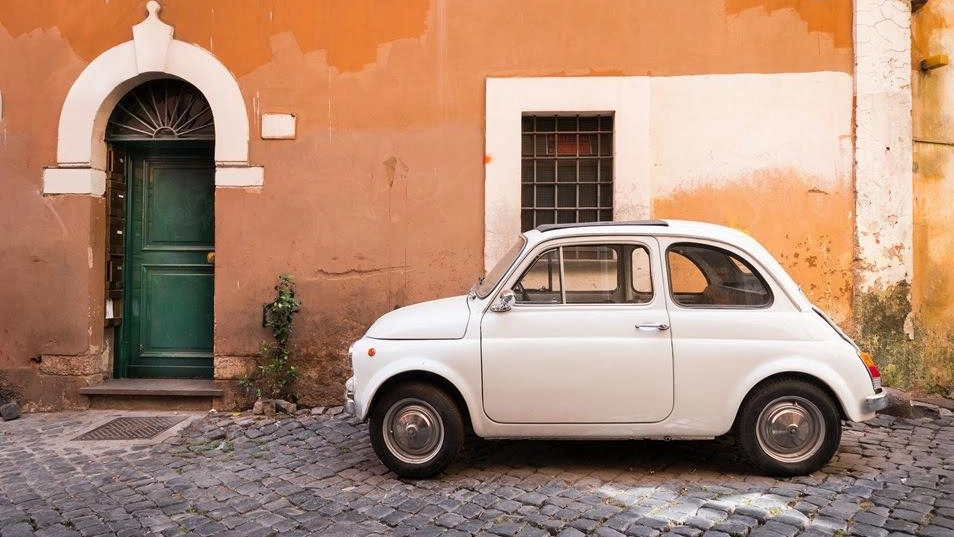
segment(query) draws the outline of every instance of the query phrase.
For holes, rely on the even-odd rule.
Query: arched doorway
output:
[[[106,127],[107,155],[106,184],[108,248],[107,284],[116,330],[115,377],[146,378],[211,378],[213,374],[215,177],[214,145],[215,127],[209,103],[196,87],[178,78],[163,78],[142,83],[125,94],[112,110]]]

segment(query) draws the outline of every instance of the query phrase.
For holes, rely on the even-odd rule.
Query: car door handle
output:
[[[667,330],[671,327],[665,323],[639,323],[634,326],[639,330],[652,331],[650,330],[663,331]]]

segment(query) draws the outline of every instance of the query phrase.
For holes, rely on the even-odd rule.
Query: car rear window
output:
[[[723,249],[709,245],[690,243],[676,243],[667,249],[667,259],[671,296],[678,305],[686,307],[736,307],[756,308],[769,306],[773,299],[771,291],[764,279],[750,263],[738,255]]]

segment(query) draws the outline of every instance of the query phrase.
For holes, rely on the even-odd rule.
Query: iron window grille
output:
[[[521,226],[522,232],[544,224],[607,221],[613,220],[613,113],[586,114],[574,113],[552,113],[548,114],[524,114],[522,118]]]
[[[118,102],[108,121],[105,139],[111,141],[140,140],[213,140],[215,132],[211,107],[200,91],[189,83],[176,79],[158,79],[141,84],[133,89]]]

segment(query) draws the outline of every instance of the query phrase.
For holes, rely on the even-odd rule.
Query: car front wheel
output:
[[[809,474],[821,468],[833,457],[839,446],[841,437],[841,426],[840,413],[829,395],[817,386],[803,381],[791,379],[781,379],[768,382],[756,388],[745,401],[739,415],[738,430],[739,441],[746,455],[752,463],[765,473],[775,476],[792,476]]]
[[[372,446],[380,459],[391,470],[404,477],[423,478],[432,476],[446,469],[455,458],[461,447],[463,439],[463,424],[460,412],[455,402],[446,392],[432,385],[421,383],[400,384],[386,392],[372,410],[370,418],[370,433]]]

